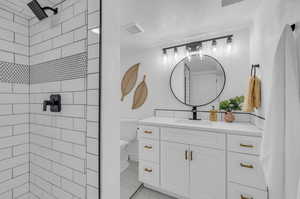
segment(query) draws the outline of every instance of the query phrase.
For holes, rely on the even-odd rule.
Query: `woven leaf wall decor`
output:
[[[132,108],[133,110],[136,109],[140,108],[145,102],[147,98],[148,94],[148,90],[147,85],[145,81],[146,79],[146,75],[144,75],[143,81],[140,83],[135,91],[133,102]]]
[[[123,101],[125,97],[126,96],[131,92],[135,85],[137,80],[140,63],[138,63],[129,68],[125,74],[124,75],[121,84],[121,90],[122,94],[121,101]]]

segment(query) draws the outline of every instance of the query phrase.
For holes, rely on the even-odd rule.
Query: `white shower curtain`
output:
[[[274,63],[273,76],[268,110],[266,120],[265,131],[263,137],[261,157],[262,163],[266,178],[269,190],[269,199],[297,199],[298,185],[300,174],[300,120],[299,73],[299,64],[298,64],[296,40],[291,30],[290,26],[287,25],[284,30],[280,39],[275,57]]]

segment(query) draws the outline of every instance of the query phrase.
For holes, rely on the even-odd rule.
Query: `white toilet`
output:
[[[128,168],[129,164],[129,154],[127,148],[130,143],[136,139],[137,135],[137,120],[129,119],[121,119],[120,122],[120,171],[121,173]]]

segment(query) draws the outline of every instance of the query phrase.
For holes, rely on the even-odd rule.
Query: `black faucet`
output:
[[[200,118],[198,119],[197,112],[197,107],[195,106],[193,106],[192,111],[192,118],[190,120],[202,120]]]
[[[45,100],[43,103],[43,111],[47,111],[47,106],[50,106],[50,111],[53,112],[61,112],[61,96],[59,95],[51,95],[50,98],[50,100]]]

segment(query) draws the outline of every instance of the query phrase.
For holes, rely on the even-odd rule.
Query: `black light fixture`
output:
[[[212,42],[213,51],[216,51],[217,49],[217,40],[227,39],[226,40],[227,44],[229,43],[231,44],[233,39],[233,35],[224,35],[226,36],[222,36],[208,39],[204,40],[187,43],[177,45],[164,48],[163,47],[163,52],[165,56],[167,54],[167,50],[172,49],[174,50],[174,54],[176,54],[178,52],[178,48],[183,47],[187,48],[186,49],[187,55],[189,57],[196,52],[200,54],[202,49],[203,43],[208,42]]]
[[[232,42],[232,37],[228,37],[226,42],[227,44],[231,44]]]

